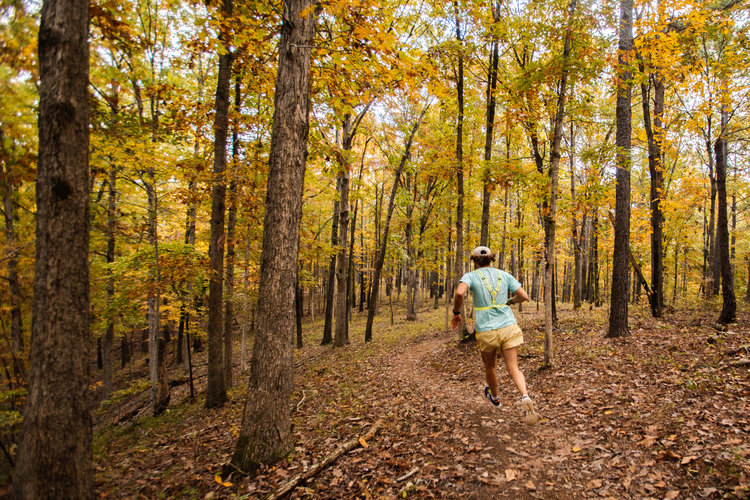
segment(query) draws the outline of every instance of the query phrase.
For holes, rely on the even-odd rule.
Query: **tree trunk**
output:
[[[225,179],[229,105],[229,98],[232,58],[229,46],[229,33],[223,28],[220,34],[220,42],[225,52],[219,54],[219,68],[215,101],[213,182],[209,250],[210,269],[209,280],[208,357],[208,372],[205,407],[210,409],[221,405],[227,400],[225,380],[224,350],[223,295],[226,185]],[[222,0],[222,14],[226,19],[232,15],[233,0]]]
[[[325,311],[324,330],[321,345],[331,344],[333,341],[333,337],[332,333],[333,327],[334,293],[335,281],[336,259],[336,250],[338,243],[338,220],[340,211],[339,208],[339,198],[334,201],[331,235],[331,247],[335,251],[331,255],[329,264],[325,300]],[[337,192],[340,192],[340,186],[341,178],[337,176]]]
[[[570,182],[571,198],[573,204],[572,215],[572,235],[574,264],[573,267],[573,281],[572,300],[574,309],[580,309],[582,305],[583,285],[583,280],[584,276],[583,272],[585,231],[585,227],[587,222],[585,210],[579,226],[578,220],[576,215],[581,208],[576,197],[576,191],[575,160],[575,131],[573,123],[571,121],[570,130],[570,148],[569,159],[571,178]]]
[[[650,78],[654,88],[653,107],[653,120],[650,111],[650,84],[641,83],[642,102],[644,126],[646,132],[648,144],[648,159],[650,179],[651,237],[651,292],[648,297],[652,316],[658,318],[662,317],[663,297],[663,274],[664,270],[663,257],[663,216],[661,208],[661,200],[663,188],[662,144],[663,136],[662,118],[664,109],[664,86],[660,73],[656,71]]]
[[[568,61],[570,57],[572,26],[577,0],[571,0],[568,9],[568,22],[563,53],[562,71],[559,82],[559,90],[556,113],[553,126],[549,173],[550,183],[549,204],[544,216],[545,236],[545,286],[544,291],[545,313],[545,337],[543,367],[550,367],[554,365],[554,352],[553,329],[555,317],[554,305],[555,299],[554,288],[554,269],[556,260],[555,251],[556,216],[557,208],[557,194],[559,178],[560,146],[562,137],[568,72]]]
[[[155,416],[163,412],[167,407],[169,400],[169,387],[166,379],[159,378],[162,372],[161,365],[167,361],[160,357],[159,343],[161,334],[160,329],[160,286],[161,278],[160,274],[158,228],[157,220],[158,214],[158,202],[156,188],[155,169],[149,166],[147,173],[149,179],[145,184],[148,203],[148,240],[154,250],[154,261],[149,271],[151,283],[149,288],[147,300],[148,316],[148,336],[149,370],[151,383],[153,412]]]
[[[239,71],[235,77],[234,106],[235,117],[233,122],[232,143],[232,164],[230,174],[231,178],[229,188],[229,204],[226,234],[226,293],[224,299],[225,304],[224,327],[224,372],[225,390],[233,387],[233,337],[234,313],[234,287],[236,246],[237,192],[237,166],[240,159],[239,154],[240,141],[239,136],[239,118],[241,102],[241,87],[240,82],[241,78]]]
[[[496,37],[493,35],[492,44],[492,48],[489,60],[488,80],[486,94],[486,128],[484,152],[484,160],[488,169],[492,154],[493,133],[496,103],[495,92],[497,81],[499,58],[499,43]],[[481,225],[480,245],[484,246],[488,246],[489,242],[489,223],[491,194],[487,182],[483,182],[482,208]],[[492,6],[493,23],[498,23],[500,19],[500,2]]]
[[[4,178],[4,187],[3,206],[5,222],[5,231],[7,258],[7,278],[10,297],[12,353],[14,375],[16,383],[21,384],[24,377],[23,363],[24,359],[24,351],[22,313],[22,300],[18,275],[18,252],[15,227],[15,201],[16,187],[11,177],[10,165],[3,163],[5,167],[2,171]],[[5,157],[4,134],[0,128],[0,149]]]
[[[708,238],[708,266],[705,279],[707,285],[705,291],[707,297],[719,295],[720,286],[720,265],[718,261],[716,235],[716,212],[717,180],[714,171],[714,165],[713,142],[711,138],[711,131],[712,121],[709,115],[708,120],[707,129],[706,148],[708,160],[710,188],[710,209],[707,232]]]
[[[240,369],[243,374],[246,372],[247,347],[247,332],[251,317],[250,304],[250,299],[249,268],[251,240],[250,236],[250,221],[247,221],[247,227],[244,256],[243,271],[243,286],[244,290],[243,309],[243,319],[241,331],[240,350]],[[313,303],[312,295],[309,302]]]
[[[413,195],[406,209],[405,243],[407,251],[407,288],[406,311],[406,321],[417,321],[416,306],[416,276],[415,269],[416,265],[415,252],[413,237],[413,213],[416,202],[417,192],[417,176],[415,173],[414,178]],[[411,182],[412,176],[407,173],[406,189],[409,193],[411,190]]]
[[[458,60],[457,83],[457,94],[458,112],[456,130],[456,171],[457,193],[456,220],[456,255],[454,263],[453,282],[452,291],[456,288],[463,273],[464,250],[463,245],[464,193],[463,154],[464,95],[464,64],[462,48],[462,36],[457,1],[453,0],[453,4],[455,12],[456,38],[460,46]],[[460,312],[462,321],[458,333],[460,338],[468,338],[468,332],[466,324],[465,301],[461,305]]]
[[[619,42],[616,117],[617,172],[616,177],[616,216],[614,250],[612,270],[612,286],[609,325],[607,337],[620,337],[629,335],[628,318],[628,275],[630,223],[631,111],[631,92],[632,88],[630,64],[629,60],[633,45],[632,28],[632,17],[633,5],[632,0],[620,0]]]
[[[349,242],[348,273],[348,279],[347,283],[349,300],[347,302],[347,317],[351,318],[351,309],[356,303],[356,292],[354,262],[354,246],[356,238],[355,233],[359,205],[358,200],[355,203],[351,224],[351,237]],[[366,152],[369,141],[369,138],[365,143],[363,150],[358,180],[357,194],[359,199],[361,188],[361,182]],[[362,309],[362,304],[360,300],[360,312]]]
[[[293,353],[294,323],[288,320],[294,316],[294,295],[297,281],[299,232],[309,125],[310,58],[315,19],[309,0],[289,0],[285,2],[279,49],[279,59],[274,102],[274,116],[272,132],[260,272],[258,304],[258,326],[252,354],[248,393],[239,438],[231,463],[242,471],[253,471],[261,464],[268,464],[286,455],[289,449],[291,434],[291,408],[289,401],[293,386]]]
[[[726,183],[727,157],[727,145],[723,133],[715,143],[717,189],[718,203],[717,226],[717,244],[721,270],[722,308],[718,322],[726,324],[736,321],[736,299],[734,291],[734,280],[731,262],[729,258],[729,239],[727,209]]]
[[[385,258],[387,247],[388,235],[391,219],[395,205],[395,200],[399,185],[401,175],[410,156],[410,151],[414,137],[429,107],[429,103],[423,110],[421,114],[415,123],[405,144],[405,148],[398,167],[396,171],[393,185],[391,191],[388,208],[385,221],[382,232],[382,238],[375,263],[368,305],[368,315],[365,333],[365,342],[372,342],[372,330],[378,297],[379,291],[380,279]]]
[[[107,237],[107,250],[106,259],[108,264],[112,264],[115,259],[115,236],[116,214],[116,185],[117,173],[115,168],[111,166],[109,174],[109,194],[106,231]],[[107,328],[102,340],[103,376],[103,398],[108,399],[112,391],[113,379],[113,353],[114,331],[114,318],[110,316],[107,324]],[[108,308],[110,308],[114,299],[115,285],[114,278],[111,271],[108,271],[108,278],[106,290]]]
[[[298,270],[297,282],[295,288],[295,305],[296,347],[300,350],[303,346],[303,332],[302,327],[303,305],[303,292],[299,282],[299,272]]]
[[[34,292],[28,378],[28,392],[13,482],[15,498],[23,499],[54,498],[94,498],[89,378],[89,199],[88,195],[89,109],[88,81],[89,69],[88,29],[89,3],[84,1],[45,0],[42,4],[38,43],[39,79],[39,141],[36,189],[36,255],[34,265]]]
[[[336,280],[337,284],[336,303],[336,327],[334,337],[334,346],[341,346],[349,344],[348,331],[348,313],[347,309],[348,295],[348,262],[347,255],[349,220],[349,201],[350,167],[348,155],[352,148],[353,138],[357,130],[352,130],[352,119],[350,114],[346,114],[342,124],[342,139],[343,161],[340,166],[341,170],[338,183],[339,189],[338,243],[336,265]]]

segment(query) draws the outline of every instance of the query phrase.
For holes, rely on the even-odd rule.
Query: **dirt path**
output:
[[[547,484],[547,471],[555,460],[559,463],[567,454],[564,448],[569,448],[563,432],[555,427],[544,415],[539,425],[527,426],[521,422],[520,397],[506,374],[502,360],[498,360],[498,371],[501,381],[502,408],[495,408],[482,396],[485,384],[481,361],[476,353],[471,361],[474,365],[451,375],[435,368],[438,360],[457,348],[455,337],[450,335],[429,338],[407,348],[382,366],[383,381],[388,385],[399,387],[402,394],[407,394],[417,402],[416,406],[437,424],[447,424],[442,447],[433,448],[439,461],[452,467],[458,474],[470,476],[467,492],[471,498],[535,498],[544,496],[544,490],[552,490],[553,483]],[[477,351],[472,344],[459,347],[462,351]],[[555,449],[561,442],[565,444],[562,449]],[[537,404],[544,405],[544,400],[540,399]]]

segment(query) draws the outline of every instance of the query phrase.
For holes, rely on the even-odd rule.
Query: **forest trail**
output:
[[[94,450],[99,496],[150,498],[159,496],[189,498],[261,498],[336,450],[338,446],[367,432],[376,421],[383,420],[379,432],[365,444],[345,454],[289,495],[293,498],[549,498],[745,498],[750,490],[750,378],[747,367],[733,364],[748,355],[741,347],[750,344],[747,314],[730,331],[718,333],[712,327],[712,315],[697,310],[655,321],[642,309],[631,318],[632,337],[616,341],[604,340],[605,310],[560,311],[556,368],[540,371],[544,321],[532,307],[516,315],[526,337],[518,359],[541,419],[535,427],[523,424],[517,391],[499,362],[501,409],[494,408],[483,398],[484,371],[474,343],[459,343],[454,332],[444,332],[444,310],[421,309],[419,322],[378,320],[373,343],[362,343],[363,317],[355,317],[349,347],[319,346],[318,329],[309,324],[305,347],[295,353],[295,390],[292,398],[295,448],[288,458],[248,476],[232,476],[219,483],[213,477],[229,462],[240,424],[246,390],[243,384],[231,392],[229,403],[218,410],[204,410],[201,397],[192,403],[175,389],[170,413],[157,418],[142,416],[118,423],[116,405],[99,414]]]
[[[428,438],[436,437],[443,445],[440,455],[435,453],[441,472],[455,468],[455,472],[465,477],[468,488],[459,488],[462,481],[455,484],[457,495],[478,498],[534,498],[547,496],[554,491],[557,496],[563,494],[560,488],[570,489],[576,486],[563,470],[558,482],[547,481],[548,472],[554,476],[555,466],[569,458],[573,448],[587,443],[565,429],[558,426],[541,412],[541,407],[546,406],[543,398],[535,397],[541,420],[538,425],[528,426],[523,423],[519,396],[505,369],[502,359],[498,359],[498,374],[501,384],[502,406],[496,409],[487,402],[482,392],[485,385],[483,368],[473,342],[458,347],[469,358],[467,366],[459,367],[458,373],[446,373],[437,368],[441,358],[449,357],[457,343],[454,331],[444,335],[430,338],[408,346],[391,361],[385,361],[381,369],[381,375],[388,385],[394,387],[399,394],[416,404],[412,407],[424,413],[421,417],[432,421],[433,431]],[[522,369],[528,372],[530,363],[522,359]]]

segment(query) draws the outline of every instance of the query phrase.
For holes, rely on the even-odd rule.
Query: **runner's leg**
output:
[[[508,349],[504,349],[502,353],[506,368],[510,376],[513,380],[521,395],[527,395],[527,389],[524,374],[518,369],[518,347],[513,347]]]
[[[492,351],[484,352],[480,351],[483,362],[485,366],[485,371],[487,384],[489,387],[492,395],[496,398],[498,397],[498,382],[496,372],[496,364],[497,350],[493,349]]]

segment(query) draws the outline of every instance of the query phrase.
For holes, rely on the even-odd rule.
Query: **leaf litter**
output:
[[[721,333],[712,327],[714,313],[683,311],[655,321],[644,308],[631,309],[631,337],[605,340],[606,310],[559,310],[560,319],[555,332],[556,367],[542,371],[543,318],[534,311],[517,314],[526,342],[520,349],[520,364],[541,419],[535,427],[522,424],[519,394],[499,361],[501,410],[489,405],[483,396],[484,373],[475,345],[458,343],[453,332],[443,332],[443,312],[422,309],[419,323],[378,321],[373,344],[363,344],[359,330],[364,318],[355,316],[351,331],[352,345],[337,349],[317,345],[318,328],[307,328],[306,347],[295,352],[295,390],[292,403],[295,445],[287,459],[249,475],[216,476],[231,457],[240,425],[246,385],[230,391],[230,402],[218,410],[204,410],[200,398],[193,404],[173,393],[173,401],[182,401],[160,418],[137,416],[121,423],[115,406],[97,415],[95,442],[96,488],[100,497],[263,498],[294,475],[305,471],[350,439],[361,437],[376,420],[384,418],[380,432],[292,491],[289,498],[744,498],[750,497],[750,379],[747,366],[733,362],[747,354],[743,347],[750,343],[747,314],[740,313],[740,322]]]

